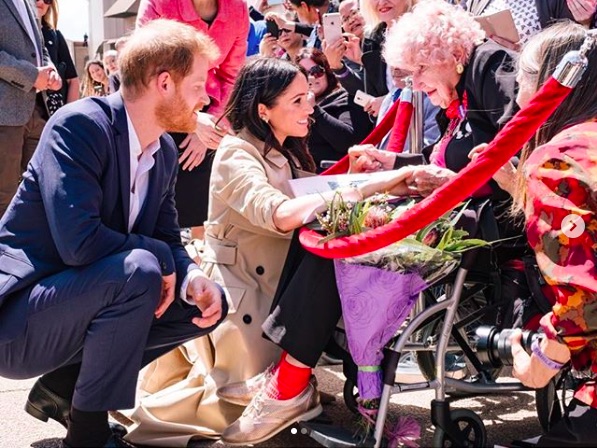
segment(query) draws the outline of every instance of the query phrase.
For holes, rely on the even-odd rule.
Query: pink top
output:
[[[137,17],[137,27],[145,24],[152,20],[162,18],[174,20],[188,24],[211,37],[217,45],[221,53],[219,58],[209,72],[206,89],[212,101],[208,112],[217,116],[223,112],[237,75],[246,58],[247,42],[249,27],[248,9],[244,0],[218,0],[218,13],[209,27],[195,10],[192,0],[141,0]]]

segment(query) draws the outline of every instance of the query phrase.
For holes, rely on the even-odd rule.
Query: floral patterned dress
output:
[[[526,204],[527,239],[536,254],[538,265],[553,295],[554,303],[551,322],[557,333],[556,337],[568,345],[571,352],[573,368],[590,379],[576,392],[575,397],[597,409],[597,389],[595,383],[597,373],[597,121],[590,121],[568,128],[561,132],[548,143],[536,149],[525,164],[525,176],[527,181]],[[575,225],[563,218],[571,214],[581,216],[585,229],[578,237],[567,237]]]

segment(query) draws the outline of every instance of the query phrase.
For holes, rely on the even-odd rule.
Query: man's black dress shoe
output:
[[[25,407],[25,411],[32,416],[39,420],[46,422],[50,419],[55,420],[68,430],[69,420],[70,402],[66,399],[56,394],[49,389],[38,379],[30,391]],[[113,434],[121,437],[127,434],[127,429],[120,424],[109,422],[110,428]]]
[[[70,402],[66,399],[56,394],[49,389],[38,379],[30,391],[25,407],[25,411],[39,420],[46,422],[51,418],[59,423],[66,428],[68,428],[68,421],[70,409]]]

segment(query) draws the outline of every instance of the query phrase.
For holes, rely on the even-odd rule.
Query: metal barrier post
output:
[[[422,152],[424,143],[423,136],[424,129],[423,110],[423,93],[418,91],[413,91],[413,114],[409,131],[410,153],[419,154]],[[412,86],[412,79],[409,77],[408,83]]]

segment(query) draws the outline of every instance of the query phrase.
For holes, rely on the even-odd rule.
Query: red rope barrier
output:
[[[402,101],[399,106],[396,119],[388,143],[387,150],[398,153],[402,153],[404,150],[405,144],[408,137],[409,129],[412,120],[413,110],[413,106],[412,102]]]
[[[513,118],[497,135],[483,152],[452,179],[391,223],[360,234],[335,239],[323,244],[318,244],[322,236],[318,233],[304,227],[300,229],[299,239],[306,250],[325,258],[343,258],[361,255],[381,248],[407,237],[438,218],[453,208],[488,181],[500,167],[507,163],[534,134],[572,90],[563,86],[551,77],[534,96],[527,107],[517,113]]]
[[[376,145],[380,143],[384,137],[392,128],[396,128],[399,122],[403,120],[402,116],[398,112],[401,103],[398,99],[388,110],[386,114],[381,121],[372,131],[360,144],[362,145],[369,144]],[[346,174],[349,169],[349,155],[344,156],[344,157],[329,168],[320,174],[321,175]],[[410,125],[410,116],[408,122]],[[404,144],[402,146],[403,149]]]

